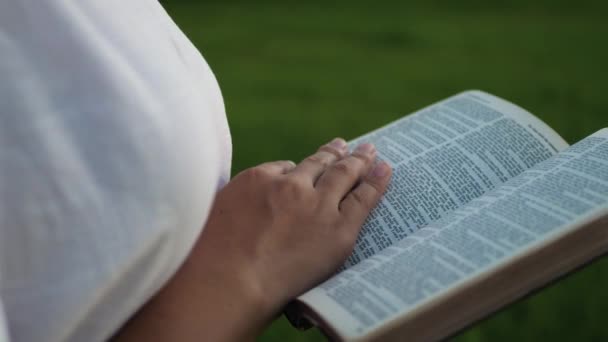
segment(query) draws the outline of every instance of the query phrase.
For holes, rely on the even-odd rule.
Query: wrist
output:
[[[211,236],[214,231],[208,224],[189,256],[171,282],[180,283],[180,290],[197,309],[199,318],[206,315],[208,323],[221,320],[230,326],[237,340],[242,340],[249,336],[257,336],[273,319],[282,306],[276,300],[276,295],[268,288],[263,275],[254,265],[254,257],[244,254],[242,248],[232,250],[231,244],[216,244],[217,240]],[[213,317],[209,317],[209,312],[213,313]]]

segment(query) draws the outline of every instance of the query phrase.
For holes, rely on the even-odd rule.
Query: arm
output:
[[[374,165],[375,149],[369,144],[360,146],[352,155],[348,156],[345,141],[337,139],[297,165],[290,162],[271,162],[246,170],[235,177],[217,196],[204,230],[187,260],[165,287],[142,308],[114,337],[120,341],[140,340],[153,341],[226,341],[252,339],[276,316],[288,301],[323,280],[339,267],[350,253],[363,222],[384,191],[390,178],[390,168],[385,162]]]

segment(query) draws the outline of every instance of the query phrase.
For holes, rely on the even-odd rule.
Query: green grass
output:
[[[534,3],[523,1],[493,3],[478,1],[458,2],[434,1],[426,3],[360,2],[296,2],[290,1],[234,2],[172,1],[166,6],[176,21],[202,52],[214,71],[222,88],[233,136],[235,172],[265,161],[279,159],[301,159],[333,136],[352,138],[430,103],[466,89],[482,89],[511,100],[534,113],[558,131],[570,143],[608,125],[608,100],[606,82],[608,78],[608,11],[600,3],[553,1]],[[471,327],[454,339],[461,341],[608,340],[608,260],[603,259],[589,267]],[[260,341],[312,341],[323,340],[318,332],[297,333],[282,318],[265,332]]]

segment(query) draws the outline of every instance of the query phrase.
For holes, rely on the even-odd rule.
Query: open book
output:
[[[301,328],[317,325],[332,339],[350,341],[368,340],[423,341],[442,339],[528,293],[601,255],[608,250],[608,129],[603,129],[570,147],[557,133],[530,113],[504,100],[480,91],[468,91],[446,99],[352,141],[351,145],[369,142],[375,143],[380,158],[389,162],[394,167],[393,178],[382,201],[372,212],[365,224],[352,254],[340,271],[327,281],[297,298],[285,311],[292,324]]]

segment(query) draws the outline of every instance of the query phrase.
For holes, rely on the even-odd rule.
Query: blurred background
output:
[[[222,89],[234,142],[233,173],[268,160],[285,159],[299,160],[336,135],[351,139],[429,104],[466,89],[481,89],[509,100],[534,113],[572,143],[608,125],[608,7],[603,2],[571,1],[418,1],[414,2],[362,1],[327,2],[323,1],[242,1],[166,0],[162,3],[174,19],[201,51],[214,71]],[[527,341],[550,340],[607,341],[608,334],[608,258],[603,258],[588,267],[470,327],[453,338],[458,341]],[[266,331],[258,341],[324,341],[319,331],[297,332],[281,317]]]

